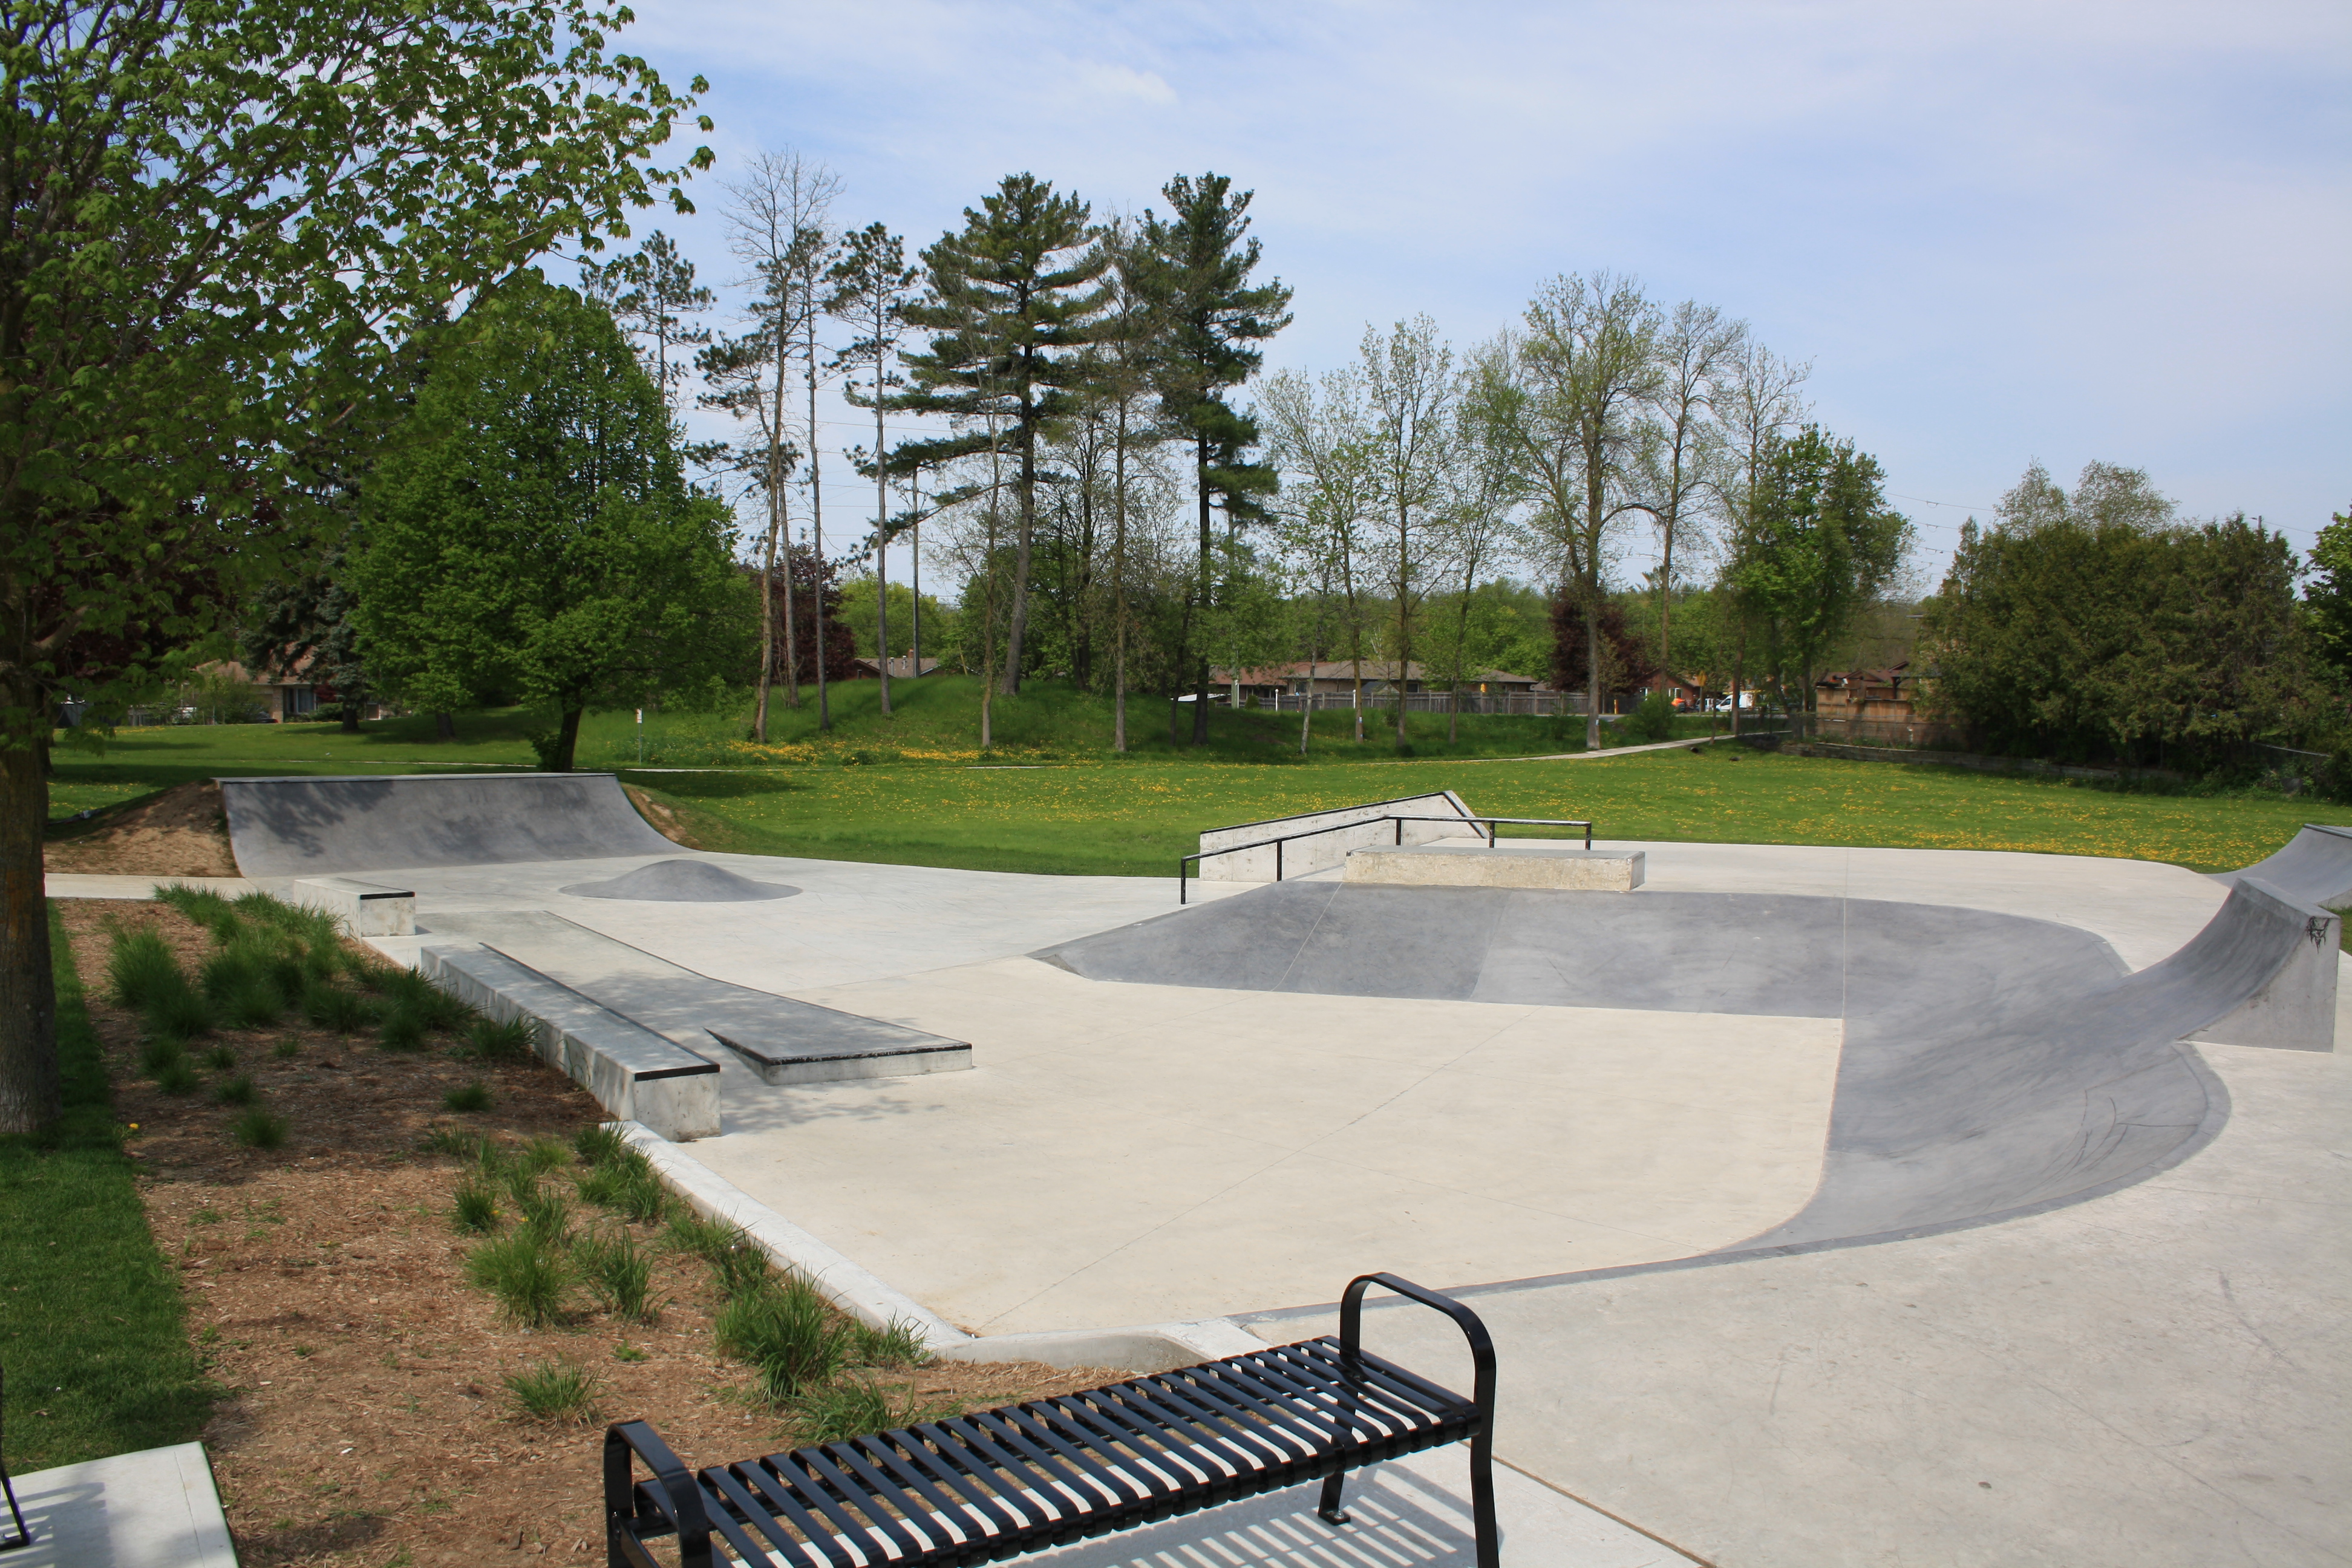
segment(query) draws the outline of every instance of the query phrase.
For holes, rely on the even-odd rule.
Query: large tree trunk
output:
[[[1033,552],[1035,478],[1035,430],[1024,405],[1020,485],[1021,511],[1016,552],[1016,577],[1007,637],[1007,661],[1002,676],[1001,690],[1011,696],[1019,691]]]
[[[453,713],[442,710],[434,715],[436,741],[450,742],[456,740],[456,731]]]
[[[362,723],[362,703],[355,700],[346,700],[341,706],[340,715],[340,731],[346,734],[356,734],[361,732]]]
[[[1210,496],[1206,482],[1209,442],[1204,435],[1196,437],[1196,486],[1200,542],[1200,568],[1197,593],[1201,610],[1205,617],[1211,603],[1213,576],[1210,563],[1213,542]],[[1209,741],[1208,693],[1210,681],[1208,658],[1204,648],[1198,658],[1192,740],[1194,745],[1204,745]]]
[[[548,767],[550,772],[565,773],[573,771],[579,730],[583,710],[581,707],[566,707],[561,710],[554,756]]]
[[[1586,748],[1589,752],[1601,750],[1601,722],[1599,710],[1601,668],[1599,652],[1599,599],[1596,572],[1593,582],[1586,585],[1584,608],[1588,645],[1588,663],[1587,682],[1588,712]]]
[[[1125,462],[1127,436],[1127,407],[1123,395],[1119,403],[1115,480],[1116,529],[1113,559],[1114,637],[1114,752],[1123,754],[1127,750],[1126,604],[1125,600],[1126,569],[1127,508]]]
[[[885,718],[891,715],[888,661],[887,552],[887,474],[883,460],[885,433],[881,407],[883,392],[881,363],[877,357],[875,391],[877,409],[877,434],[876,460],[877,492],[877,521],[876,552],[877,588],[877,664],[879,675],[879,711]]]
[[[767,742],[770,695],[775,661],[775,627],[773,583],[780,521],[778,503],[772,488],[770,516],[760,577],[761,613],[761,664],[758,677],[753,731],[753,741],[763,745]]]
[[[56,1005],[44,880],[43,836],[48,801],[39,751],[29,740],[12,745],[0,741],[0,1133],[34,1133],[53,1125],[61,1114]],[[5,705],[27,713],[37,725],[45,716],[45,695],[28,681],[10,681],[5,694]]]

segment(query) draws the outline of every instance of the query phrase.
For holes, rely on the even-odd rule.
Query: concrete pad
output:
[[[1047,964],[1017,959],[811,992],[806,998],[923,1028],[953,1018],[975,1045],[975,1071],[950,1077],[728,1094],[727,1134],[695,1145],[698,1160],[970,1331],[1008,1331],[1207,1317],[1271,1301],[1319,1299],[1370,1266],[1443,1283],[1485,1278],[1506,1258],[1542,1270],[1680,1255],[1748,1236],[1801,1207],[1816,1181],[1840,1039],[1834,1021],[1259,994],[1088,983]]]
[[[1344,1499],[1352,1524],[1334,1530],[1313,1514],[1319,1484],[1265,1495],[1093,1542],[1052,1549],[1022,1560],[1058,1568],[1225,1568],[1246,1564],[1277,1568],[1474,1568],[1466,1449],[1455,1445],[1350,1472]],[[1695,1559],[1507,1467],[1495,1467],[1496,1509],[1506,1562],[1513,1568],[1681,1568]]]
[[[1449,846],[1355,849],[1347,856],[1343,879],[1348,883],[1547,889],[1631,890],[1643,884],[1643,851],[1529,850],[1515,847]]]
[[[181,885],[216,891],[232,898],[259,889],[261,885],[243,878],[167,878],[50,872],[45,875],[45,897],[55,899],[152,900],[158,888]]]
[[[236,1568],[236,1558],[203,1445],[188,1443],[92,1460],[14,1477],[15,1491],[33,1539],[30,1544],[1,1558],[14,1568]]]
[[[2352,1167],[2342,1151],[2352,1115],[2352,1058],[2207,1045],[2236,1109],[2217,1139],[2178,1166],[2096,1202],[1916,1240],[1467,1292],[1496,1337],[1503,1373],[1497,1451],[1519,1467],[1723,1568],[1813,1568],[1825,1563],[1934,1563],[1954,1568],[2205,1568],[2223,1563],[2315,1568],[2352,1559]],[[1367,1342],[1441,1381],[1464,1374],[1458,1332],[1423,1312],[1381,1308],[1367,1312]],[[1271,1342],[1334,1331],[1334,1315],[1318,1311],[1257,1323]]]

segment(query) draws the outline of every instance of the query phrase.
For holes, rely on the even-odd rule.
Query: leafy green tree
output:
[[[1249,281],[1261,258],[1260,243],[1246,235],[1251,192],[1233,193],[1230,177],[1210,173],[1197,179],[1178,174],[1161,189],[1171,211],[1165,220],[1147,210],[1138,239],[1138,279],[1151,307],[1156,339],[1151,357],[1164,416],[1193,447],[1199,552],[1194,602],[1188,605],[1178,653],[1180,669],[1192,652],[1194,620],[1210,610],[1215,580],[1212,509],[1221,499],[1231,521],[1255,516],[1254,501],[1275,491],[1276,469],[1247,458],[1260,439],[1255,419],[1232,406],[1225,394],[1249,378],[1264,362],[1259,344],[1289,325],[1292,290],[1276,279],[1255,286]],[[1193,744],[1208,741],[1209,651],[1203,641],[1194,656]]]
[[[902,355],[912,386],[884,402],[891,409],[951,417],[962,426],[955,435],[899,444],[890,458],[893,470],[910,472],[987,452],[995,461],[1008,446],[1017,463],[1013,480],[1018,504],[1015,551],[1002,679],[1004,693],[1018,692],[1037,513],[1038,447],[1045,427],[1071,413],[1081,370],[1075,352],[1092,340],[1096,319],[1109,297],[1101,281],[1112,258],[1094,243],[1087,204],[1028,174],[1008,175],[978,209],[966,208],[962,231],[948,233],[921,253],[928,292],[902,311],[905,321],[931,334],[928,349]]]
[[[2313,655],[2336,674],[2338,681],[2352,685],[2352,507],[2344,513],[2332,514],[2330,523],[2318,531],[2308,561],[2313,575],[2305,589],[2304,601]]]
[[[238,637],[239,659],[255,674],[301,675],[307,679],[332,688],[343,732],[357,733],[373,682],[361,650],[356,621],[358,598],[352,585],[349,551],[340,544],[322,560],[317,571],[264,586],[247,605]]]
[[[2113,758],[2211,768],[2243,760],[2250,742],[2291,736],[2307,716],[2308,683],[2294,590],[2296,563],[2284,537],[2242,517],[2183,526],[2141,472],[2095,463],[2072,496],[2035,466],[2008,495],[1991,529],[1969,520],[1941,591],[1928,607],[1921,642],[1937,671],[1934,697],[1941,711],[1968,724],[1982,745],[2001,752],[2081,760]]]
[[[737,674],[749,663],[752,606],[745,578],[733,567],[728,509],[684,483],[666,402],[606,311],[566,289],[518,282],[467,320],[451,348],[436,355],[418,401],[419,444],[387,459],[369,501],[359,573],[361,632],[377,669],[395,689],[440,706],[457,707],[491,684],[554,708],[558,727],[542,748],[545,767],[570,771],[582,714],[593,702],[631,703]]]
[[[1882,469],[1868,455],[1810,425],[1793,437],[1775,437],[1725,577],[1758,622],[1777,700],[1791,714],[1811,705],[1812,681],[1829,650],[1844,636],[1862,608],[1901,581],[1916,534],[1909,521],[1886,504]]]
[[[10,194],[10,219],[0,237],[0,1132],[36,1130],[58,1115],[52,979],[41,873],[45,750],[53,701],[73,693],[116,710],[163,660],[197,645],[224,649],[230,609],[320,549],[320,526],[304,500],[348,452],[368,450],[391,421],[417,328],[567,237],[591,248],[662,192],[690,211],[657,150],[692,107],[639,59],[607,48],[627,15],[578,0],[244,0],[14,1],[0,11],[0,183]]]
[[[1584,619],[1586,647],[1562,667],[1606,673],[1612,664],[1604,646],[1605,580],[1625,526],[1644,505],[1639,472],[1648,433],[1640,416],[1661,384],[1655,342],[1662,329],[1658,311],[1633,279],[1599,275],[1559,277],[1544,288],[1525,311],[1523,330],[1505,334],[1475,355],[1470,410],[1483,445],[1505,464],[1533,504],[1535,545]],[[1587,747],[1600,747],[1599,692],[1588,702]]]

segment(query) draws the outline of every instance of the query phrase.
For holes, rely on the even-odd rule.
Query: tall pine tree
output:
[[[1255,346],[1289,324],[1292,291],[1278,280],[1253,287],[1248,281],[1261,257],[1258,240],[1245,237],[1251,193],[1232,194],[1230,177],[1206,173],[1197,180],[1180,174],[1162,188],[1171,212],[1166,219],[1147,211],[1141,231],[1142,277],[1162,331],[1156,366],[1165,414],[1193,447],[1199,545],[1197,575],[1182,617],[1176,668],[1194,673],[1192,741],[1206,743],[1209,668],[1204,640],[1194,636],[1214,594],[1213,508],[1221,500],[1234,521],[1255,518],[1255,499],[1272,492],[1277,482],[1273,468],[1246,458],[1260,438],[1254,418],[1231,407],[1224,394],[1258,370],[1264,355]]]
[[[978,209],[965,209],[965,226],[921,252],[929,292],[902,312],[908,324],[932,333],[929,350],[902,355],[912,387],[885,401],[887,408],[955,417],[965,426],[957,436],[901,444],[891,456],[891,471],[903,473],[990,450],[996,441],[988,426],[992,416],[1017,461],[1018,534],[1003,689],[1008,695],[1019,689],[1034,531],[1038,433],[1072,410],[1074,388],[1083,375],[1074,352],[1090,340],[1108,294],[1101,282],[1110,258],[1094,240],[1087,203],[1027,174],[1009,175]]]

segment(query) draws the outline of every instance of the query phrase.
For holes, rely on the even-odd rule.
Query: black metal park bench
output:
[[[1344,1526],[1340,1488],[1347,1470],[1462,1440],[1469,1443],[1477,1568],[1499,1568],[1491,1466],[1496,1372],[1492,1340],[1470,1309],[1388,1273],[1355,1279],[1342,1296],[1340,1333],[1047,1399],[690,1472],[646,1422],[614,1424],[604,1439],[604,1482],[610,1568],[662,1568],[650,1544],[675,1536],[679,1568],[716,1568],[730,1563],[791,1568],[867,1568],[985,1563],[1101,1536],[1318,1479],[1322,1520]],[[1474,1394],[1467,1399],[1360,1348],[1361,1297],[1374,1284],[1447,1313],[1465,1333],[1475,1365]]]

